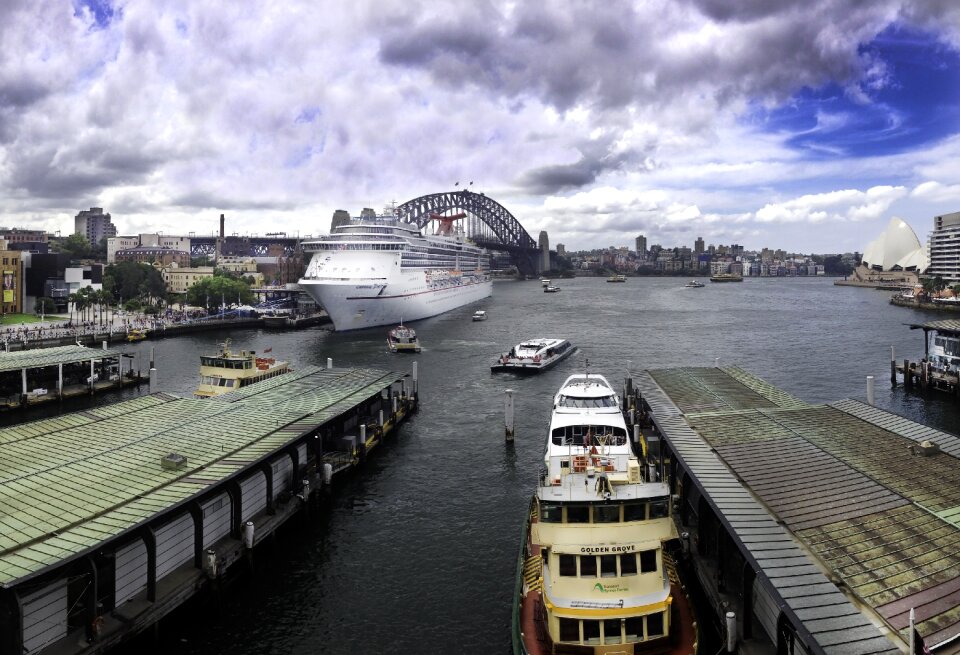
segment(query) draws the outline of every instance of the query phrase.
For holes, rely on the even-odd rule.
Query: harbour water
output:
[[[232,337],[234,348],[265,350],[296,365],[320,364],[332,356],[335,366],[363,366],[409,370],[412,361],[419,361],[421,407],[396,440],[374,456],[363,471],[343,482],[311,522],[289,527],[284,537],[258,551],[253,573],[233,582],[217,603],[197,603],[161,625],[158,652],[201,653],[507,653],[515,564],[525,510],[536,480],[553,394],[567,375],[586,366],[619,384],[628,371],[679,366],[738,365],[806,401],[821,402],[865,397],[865,375],[876,376],[876,404],[928,425],[957,432],[960,412],[952,399],[925,399],[889,387],[889,346],[895,345],[898,359],[922,356],[922,335],[904,325],[933,317],[888,304],[889,292],[832,286],[830,279],[748,279],[740,284],[687,289],[680,278],[631,278],[624,284],[608,284],[601,277],[558,281],[562,293],[544,294],[538,282],[498,282],[489,300],[414,324],[424,349],[419,355],[389,355],[385,327],[341,334],[315,328],[298,332],[243,331],[190,336],[126,346],[146,366],[150,345],[155,346],[161,390],[188,395],[196,388],[199,354],[215,352],[218,339]],[[533,378],[489,373],[490,359],[532,335],[569,338],[581,351],[553,369]],[[503,440],[503,391],[515,390],[516,443],[508,447]],[[488,321],[470,321],[474,309],[487,309]]]

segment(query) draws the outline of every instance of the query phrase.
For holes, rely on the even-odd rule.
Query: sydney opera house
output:
[[[891,285],[909,286],[917,283],[920,275],[928,269],[928,257],[927,250],[920,242],[912,228],[900,218],[892,218],[883,232],[866,246],[861,263],[850,277],[850,281],[857,282],[872,286]]]

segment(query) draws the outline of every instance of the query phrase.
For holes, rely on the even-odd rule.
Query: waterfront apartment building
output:
[[[703,237],[699,237],[695,240],[694,251],[697,255],[703,254],[705,251],[705,243]]]
[[[927,271],[927,277],[940,277],[949,283],[955,283],[960,282],[960,211],[934,217],[934,230],[929,234],[928,243],[929,265]]]
[[[89,210],[84,210],[79,212],[75,218],[75,234],[80,234],[86,237],[89,242],[94,245],[99,243],[104,238],[113,237],[117,235],[117,230],[111,221],[111,215],[108,213],[104,213],[102,208],[97,207],[93,207]]]
[[[180,294],[184,293],[192,286],[198,282],[206,278],[213,277],[214,273],[214,267],[210,266],[202,267],[180,267],[175,262],[161,267],[160,272],[168,292],[176,294]]]
[[[135,248],[139,246],[167,248],[178,251],[191,253],[191,241],[190,237],[174,236],[168,236],[155,233],[151,234],[141,234],[133,236],[115,236],[107,239],[107,264],[116,263],[116,257],[118,252]]]
[[[647,238],[643,235],[637,235],[635,242],[635,252],[638,257],[642,257],[645,255],[647,247]]]

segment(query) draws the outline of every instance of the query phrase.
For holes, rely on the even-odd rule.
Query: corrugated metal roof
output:
[[[56,347],[10,352],[0,352],[0,373],[10,371],[48,366],[54,366],[61,363],[65,364],[86,361],[93,359],[113,358],[121,356],[121,352],[117,350],[93,348],[76,345],[68,345]]]
[[[703,496],[726,527],[730,536],[779,604],[790,617],[804,641],[817,652],[834,654],[861,653],[895,653],[899,652],[875,625],[822,573],[820,568],[771,512],[731,470],[711,444],[689,425],[680,407],[712,407],[712,413],[700,414],[697,418],[726,417],[736,426],[731,437],[714,434],[730,448],[749,448],[767,438],[785,437],[789,432],[774,423],[756,420],[754,416],[767,412],[793,411],[774,407],[810,407],[786,393],[780,397],[772,387],[739,369],[669,369],[642,374],[635,383],[652,410],[657,424],[681,465],[691,472]],[[658,384],[660,379],[668,379],[684,394],[680,404]],[[716,410],[718,406],[741,407],[752,401],[754,409],[740,409],[724,412]],[[738,390],[735,383],[749,381],[750,389]],[[752,391],[767,402],[756,401],[747,391]],[[701,400],[696,397],[698,386],[707,397]],[[729,376],[728,382],[718,379],[718,373]],[[704,379],[712,381],[706,385],[698,383]]]
[[[649,374],[670,398],[680,412],[684,413],[718,411],[765,407],[800,407],[808,405],[740,368],[677,368],[647,371]]]
[[[270,384],[224,402],[176,398],[161,394],[0,430],[3,457],[0,461],[0,586],[8,586],[97,546],[185,501],[295,440],[401,378],[403,374],[367,369],[323,369],[308,367],[270,380]],[[187,457],[187,466],[179,471],[164,470],[159,460],[171,451]]]
[[[946,319],[920,324],[909,324],[911,328],[918,329],[932,329],[941,332],[960,332],[960,320],[954,319]]]

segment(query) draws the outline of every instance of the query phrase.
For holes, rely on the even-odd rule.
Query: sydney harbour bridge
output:
[[[425,195],[400,204],[395,210],[399,219],[424,229],[433,221],[443,218],[456,218],[462,220],[460,227],[465,235],[480,246],[493,252],[495,260],[507,260],[516,267],[520,275],[535,276],[550,265],[544,266],[544,251],[509,211],[499,203],[481,193],[475,193],[464,189]],[[219,241],[221,255],[256,256],[293,256],[299,249],[300,239],[280,233],[257,236],[225,236],[222,221],[220,235],[202,236],[190,235],[191,256],[214,256]]]

